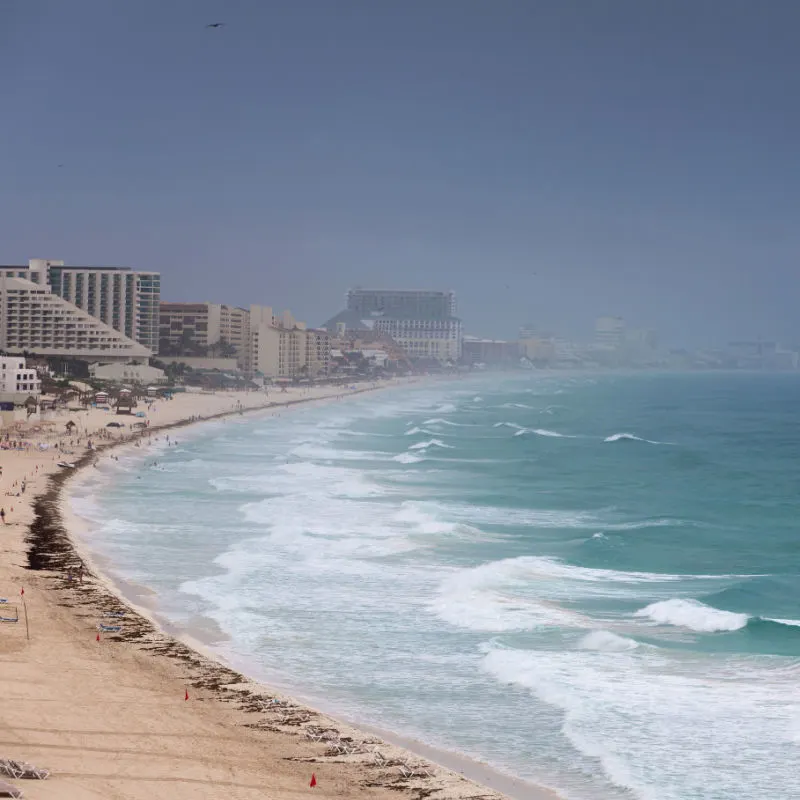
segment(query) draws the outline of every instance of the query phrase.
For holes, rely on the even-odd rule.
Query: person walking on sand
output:
[[[0,520],[2,520],[2,524],[6,524],[5,516],[5,512],[4,508],[0,508]]]

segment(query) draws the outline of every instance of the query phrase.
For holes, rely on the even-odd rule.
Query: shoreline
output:
[[[395,797],[399,789],[415,797],[482,798],[500,800],[501,796],[549,799],[558,797],[550,791],[499,772],[465,756],[438,749],[395,734],[340,720],[250,679],[232,667],[208,643],[194,638],[165,619],[145,603],[147,587],[139,587],[118,576],[103,571],[103,563],[73,531],[76,521],[66,503],[64,488],[101,454],[121,446],[134,446],[139,434],[108,444],[102,444],[78,458],[75,469],[49,475],[46,489],[34,499],[34,517],[28,536],[28,568],[50,580],[49,590],[78,618],[110,612],[126,614],[122,632],[103,635],[103,641],[126,647],[139,662],[144,653],[144,670],[172,672],[195,695],[217,707],[233,707],[241,720],[235,723],[255,738],[278,737],[277,750],[305,750],[302,760],[321,772],[334,764],[349,788],[336,795],[358,796],[354,780],[373,797],[387,789]],[[332,399],[308,397],[246,409],[221,412],[198,419],[182,419],[149,428],[145,435],[210,421]],[[87,565],[82,585],[67,579],[64,572],[77,568],[82,558]],[[369,387],[345,395],[374,391],[377,387]]]

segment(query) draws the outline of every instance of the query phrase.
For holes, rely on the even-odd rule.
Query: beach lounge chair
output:
[[[370,751],[371,759],[374,764],[378,766],[383,766],[387,761],[386,757],[383,754],[376,746]]]
[[[19,622],[19,616],[18,609],[13,606],[8,606],[1,611],[0,612],[0,623],[15,623]],[[11,610],[13,609],[14,616],[11,615]]]
[[[102,632],[109,633],[119,633],[122,629],[122,625],[107,625],[100,623],[97,628]]]
[[[412,764],[410,761],[406,760],[399,767],[402,775],[406,778],[429,778],[434,776],[424,765],[418,764]]]
[[[46,769],[40,769],[28,763],[9,759],[0,759],[0,773],[14,779],[46,780],[50,775],[50,771]]]
[[[0,798],[23,798],[23,791],[19,789],[11,784],[4,781],[0,780]]]

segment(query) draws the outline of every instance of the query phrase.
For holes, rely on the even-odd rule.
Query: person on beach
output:
[[[2,524],[6,524],[5,516],[5,512],[4,508],[0,508],[0,520],[2,520]]]

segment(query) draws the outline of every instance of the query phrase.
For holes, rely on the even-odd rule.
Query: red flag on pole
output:
[[[189,696],[188,689],[185,690],[185,695],[184,700],[187,701],[189,700]]]
[[[21,587],[20,594],[20,596],[24,596],[24,587]]]
[[[99,642],[101,641],[99,632],[96,636],[96,641]]]
[[[315,773],[312,773],[311,779],[309,784],[311,788],[314,788],[317,784]]]

